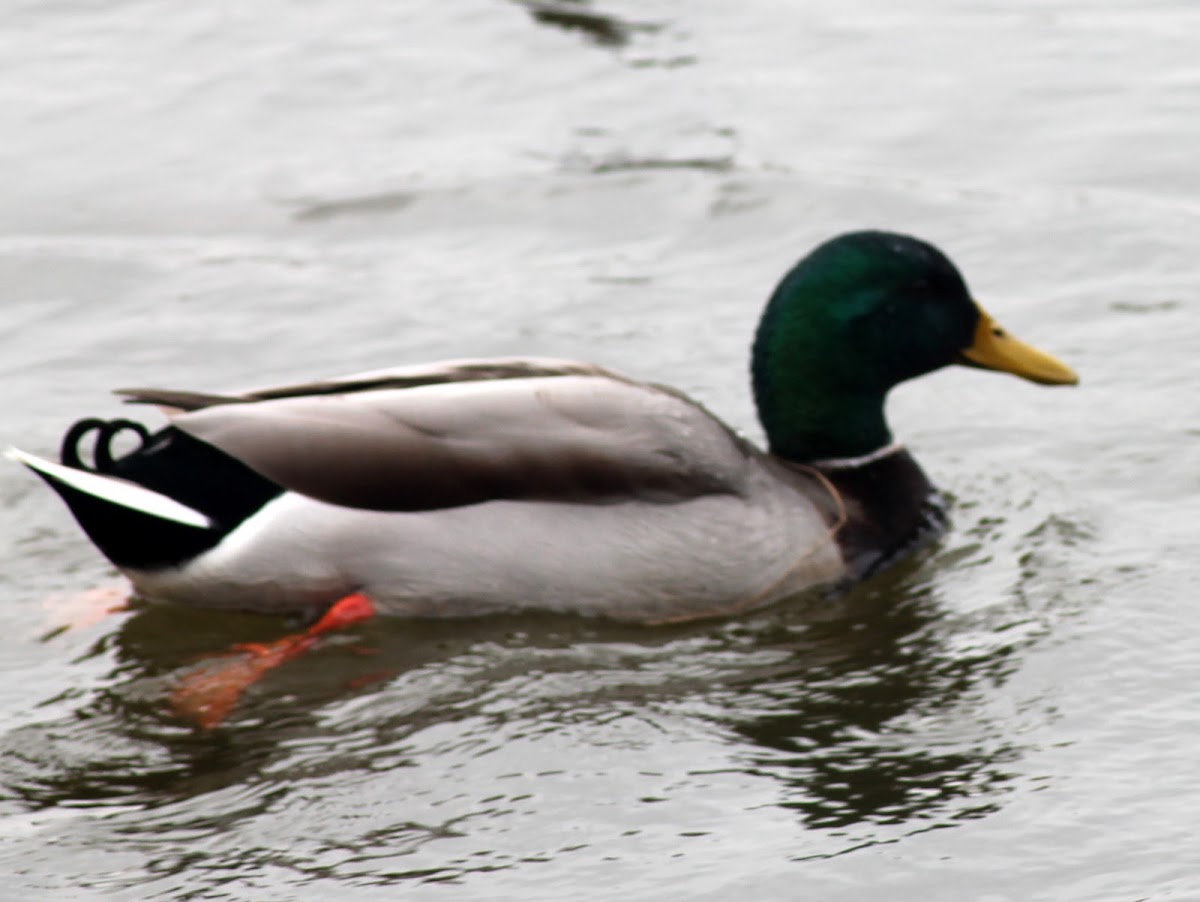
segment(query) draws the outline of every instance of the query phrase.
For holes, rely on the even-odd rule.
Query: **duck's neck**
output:
[[[934,488],[920,467],[905,450],[897,448],[875,460],[848,466],[822,467],[823,475],[835,489],[841,501],[846,519],[837,534],[837,541],[852,579],[860,579],[882,569],[943,533],[948,523],[946,501]]]
[[[824,393],[810,386],[772,386],[764,390],[757,388],[762,383],[756,379],[756,395],[759,413],[772,453],[792,461],[801,462],[862,457],[889,445],[893,440],[884,418],[882,396],[870,397]]]
[[[888,445],[893,441],[884,416],[885,389],[877,388],[853,370],[854,362],[837,359],[818,341],[813,340],[796,323],[772,316],[769,308],[755,340],[752,362],[753,388],[758,412],[773,454],[797,462],[862,457]]]

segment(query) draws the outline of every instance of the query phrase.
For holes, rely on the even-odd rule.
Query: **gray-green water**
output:
[[[994,374],[949,370],[898,390],[889,407],[894,428],[956,502],[954,531],[932,553],[833,605],[788,605],[739,619],[672,630],[630,630],[573,620],[374,624],[337,639],[258,686],[226,728],[203,735],[170,720],[162,703],[173,675],[201,654],[284,631],[282,622],[155,608],[53,636],[45,600],[112,580],[55,498],[14,465],[0,469],[0,735],[0,896],[7,898],[385,899],[1176,900],[1199,899],[1200,622],[1195,527],[1200,508],[1200,265],[1199,9],[1188,3],[1014,2],[617,2],[547,10],[514,2],[161,4],[123,0],[12,3],[0,28],[0,327],[4,441],[47,453],[73,418],[119,411],[106,389],[144,383],[214,390],[444,357],[519,353],[582,357],[685,388],[742,429],[756,431],[746,381],[747,346],[762,301],[780,272],[819,239],[862,225],[908,230],[944,246],[1000,321],[1078,368],[1081,388],[1049,391]]]

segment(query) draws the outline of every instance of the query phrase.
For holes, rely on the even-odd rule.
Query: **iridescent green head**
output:
[[[891,442],[883,411],[886,393],[898,383],[956,362],[1008,371],[1039,382],[1054,384],[1075,383],[1075,374],[1059,361],[1006,335],[971,298],[961,274],[944,254],[928,243],[901,234],[869,231],[846,234],[824,243],[799,262],[781,281],[766,307],[753,345],[752,372],[756,403],[773,453],[797,461],[860,456]]]

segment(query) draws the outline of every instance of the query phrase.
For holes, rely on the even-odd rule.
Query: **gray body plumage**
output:
[[[386,614],[454,617],[532,608],[646,621],[679,619],[753,607],[844,576],[847,572],[831,530],[839,503],[820,478],[788,466],[756,449],[697,404],[672,390],[638,382],[596,367],[564,361],[462,361],[229,396],[138,390],[126,392],[137,400],[194,407],[172,417],[172,425],[236,458],[287,490],[232,531],[219,545],[180,567],[126,573],[142,594],[198,605],[277,611],[316,609],[352,591],[366,592]]]

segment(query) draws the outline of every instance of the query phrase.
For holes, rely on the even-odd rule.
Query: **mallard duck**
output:
[[[554,359],[459,360],[226,395],[151,389],[123,389],[125,398],[166,408],[170,424],[155,433],[130,420],[82,420],[65,434],[59,464],[9,450],[60,494],[88,536],[144,597],[202,606],[317,616],[345,596],[366,596],[376,612],[404,616],[461,616],[534,609],[658,623],[741,612],[820,586],[840,586],[865,578],[940,533],[945,515],[938,494],[911,455],[893,440],[884,416],[885,397],[895,384],[954,363],[1005,371],[1042,384],[1076,384],[1077,376],[1059,360],[1011,337],[972,299],[958,270],[940,250],[911,236],[866,230],[830,239],[799,261],[775,288],[759,324],[752,352],[752,387],[769,448],[760,450],[683,393],[590,364]],[[114,457],[113,439],[128,432],[140,437],[139,449]]]

